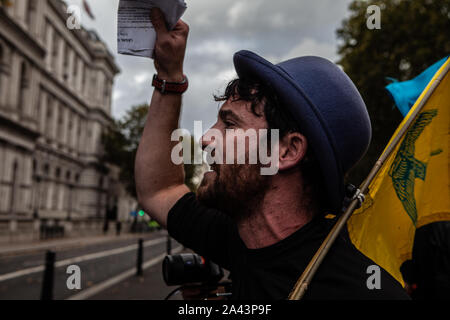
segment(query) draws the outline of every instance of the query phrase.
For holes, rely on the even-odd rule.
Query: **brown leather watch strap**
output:
[[[185,75],[183,81],[178,83],[174,82],[169,82],[165,80],[161,79],[160,80],[156,74],[155,74],[153,78],[152,85],[153,86],[157,89],[163,94],[167,93],[171,93],[182,94],[186,92],[189,86],[189,83],[187,78]]]

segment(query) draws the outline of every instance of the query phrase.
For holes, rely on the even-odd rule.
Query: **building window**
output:
[[[17,187],[18,183],[17,178],[18,165],[17,161],[14,161],[12,171],[11,191],[10,198],[10,213],[13,214],[15,213],[16,208],[15,204],[16,204],[15,198],[17,194]]]
[[[73,134],[72,133],[72,132],[74,125],[73,121],[74,117],[74,116],[70,111],[69,113],[69,122],[68,127],[69,135]]]
[[[109,93],[109,83],[108,79],[105,79],[104,86],[104,95],[105,99],[108,97]]]
[[[59,111],[58,123],[57,132],[58,137],[59,141],[63,141],[64,137],[63,137],[64,119],[64,112],[65,112],[64,108],[60,108]]]
[[[52,69],[55,73],[57,69],[58,58],[59,44],[59,38],[55,31],[54,35],[52,53]]]
[[[24,109],[24,106],[26,94],[26,90],[29,84],[28,73],[28,68],[26,62],[22,62],[21,66],[20,81],[19,99],[18,103],[18,107],[20,112]]]
[[[46,117],[45,132],[47,137],[51,137],[53,122],[52,117],[53,119],[52,107],[53,109],[53,101],[51,96],[49,95],[47,98],[47,110]]]
[[[2,86],[3,70],[3,60],[4,58],[3,47],[0,43],[0,98],[2,95]]]
[[[82,140],[82,125],[81,120],[79,120],[78,129],[77,138],[78,136],[78,142],[81,142]],[[79,149],[79,144],[78,147]]]
[[[83,68],[82,83],[82,94],[85,94],[87,78],[88,77],[87,66],[85,63]]]
[[[45,23],[42,24],[42,33],[45,46],[46,45],[48,45],[49,37],[48,35],[50,31],[50,26],[48,21],[46,20],[45,19]],[[48,55],[48,52],[47,53]]]
[[[74,57],[73,70],[73,86],[78,89],[77,87],[78,79],[78,73],[79,63],[79,59],[75,53]]]
[[[55,183],[53,183],[52,203],[52,207],[50,207],[54,210],[56,210],[58,205],[58,199],[59,185]]]
[[[90,81],[90,94],[95,94],[95,96],[99,96],[96,94],[95,93],[97,89],[96,82],[97,78],[96,80],[96,75],[93,73],[92,73]]]
[[[44,175],[48,177],[49,173],[49,164],[45,164],[43,168]]]
[[[63,80],[66,81],[68,80],[69,76],[69,63],[70,49],[66,42],[64,53],[64,60],[63,65],[64,63],[63,70]]]
[[[31,19],[30,4],[30,0],[24,0],[25,14],[25,22],[28,27],[30,24]]]
[[[61,190],[61,186],[59,183],[59,181],[61,177],[61,170],[58,166],[55,171],[55,178],[56,180],[54,184],[53,196],[52,203],[52,209],[54,210],[58,209],[58,204]]]
[[[108,79],[105,79],[104,90],[104,104],[108,106],[109,102],[110,90],[110,83]]]
[[[43,98],[43,93],[41,87],[39,90],[39,96],[35,103],[36,105],[34,117],[35,118],[38,125],[40,131],[40,127],[41,111],[41,105]]]
[[[76,139],[75,132],[76,134],[75,120],[76,114],[71,113],[69,116],[68,133],[67,137],[66,142],[70,149],[75,149],[74,142]]]
[[[39,184],[41,179],[39,175],[38,168],[37,160],[33,158],[32,165],[32,177],[33,181],[32,194],[32,201],[30,201],[29,206],[30,209],[34,209],[33,216],[37,218],[37,214],[39,203]]]
[[[48,181],[49,177],[50,166],[47,162],[43,167],[43,185],[41,189],[40,197],[40,206],[39,204],[40,209],[46,209],[47,207],[48,202],[49,190],[50,182]]]
[[[25,6],[26,8],[26,13],[25,22],[27,26],[32,27],[33,27],[33,21],[36,9],[36,4],[37,6],[36,0],[27,0],[27,2]]]

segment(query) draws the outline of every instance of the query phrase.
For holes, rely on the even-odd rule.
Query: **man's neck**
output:
[[[302,190],[293,190],[291,184],[279,184],[274,186],[266,193],[262,202],[259,206],[255,207],[255,211],[246,218],[238,223],[238,229],[240,237],[248,249],[253,249],[263,248],[274,244],[286,238],[308,223],[312,219],[313,215],[301,201],[303,194]]]

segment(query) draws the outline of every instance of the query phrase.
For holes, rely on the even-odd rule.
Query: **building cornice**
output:
[[[114,58],[106,47],[102,50],[100,52],[91,45],[89,40],[85,35],[91,31],[84,29],[76,30],[71,30],[75,36],[91,56],[92,60],[96,59],[102,59],[106,60],[110,67],[114,75],[120,73],[120,69],[115,62]],[[60,0],[48,0],[51,6],[55,11],[60,18],[62,23],[65,25],[67,17],[67,14],[64,10],[65,4]],[[103,41],[98,41],[103,44]]]
[[[6,117],[0,114],[0,140],[15,146],[15,147],[28,152],[33,152],[37,140],[40,135],[39,133],[21,125],[21,124]]]
[[[85,161],[81,160],[80,157],[75,157],[70,154],[57,150],[53,148],[48,144],[37,141],[36,146],[37,151],[43,151],[49,154],[51,154],[57,157],[76,164],[76,165],[83,166],[85,165]]]
[[[28,51],[32,51],[36,56],[41,58],[45,57],[46,49],[38,42],[36,38],[32,37],[22,26],[12,19],[8,13],[0,5],[0,29],[7,30],[9,29],[12,32],[4,33],[0,34],[6,41],[12,44],[17,47],[27,47],[32,50],[21,50],[25,52]],[[26,38],[26,40],[19,43],[14,39]]]
[[[0,115],[0,126],[6,126],[16,131],[20,132],[24,135],[30,138],[30,140],[35,140],[40,136],[40,132],[31,129],[20,124],[20,122],[15,121],[6,117],[1,114]]]

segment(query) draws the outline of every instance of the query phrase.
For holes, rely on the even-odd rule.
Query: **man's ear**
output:
[[[279,170],[281,171],[290,169],[298,165],[306,155],[308,144],[307,140],[305,136],[297,132],[287,133],[280,141],[279,156]]]

